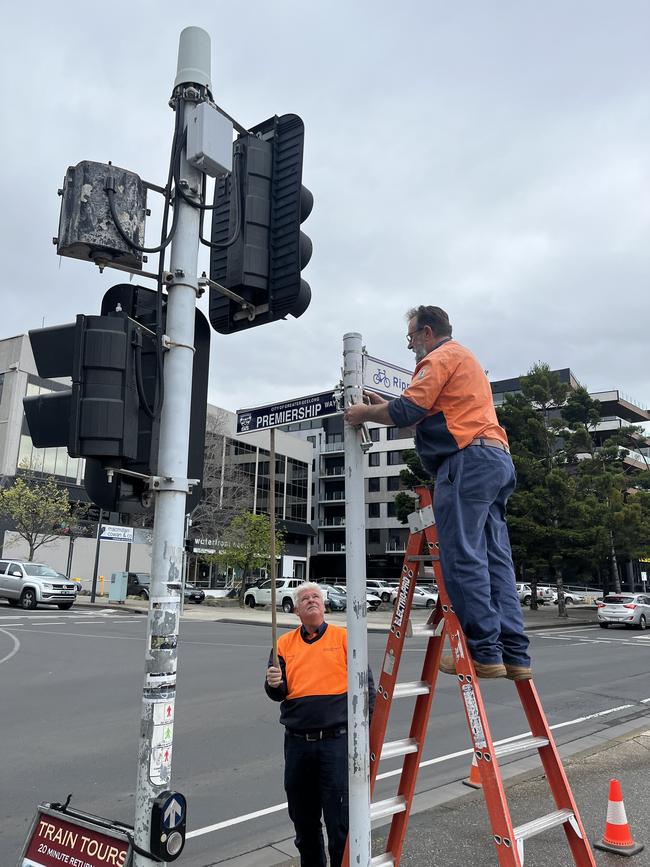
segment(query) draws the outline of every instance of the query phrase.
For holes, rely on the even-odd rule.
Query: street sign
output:
[[[128,835],[132,835],[132,828],[71,809],[65,811],[53,809],[49,803],[39,806],[22,852],[18,867],[58,867],[62,864],[86,867],[120,867],[130,863],[131,846]]]
[[[334,415],[340,412],[335,397],[335,391],[330,391],[298,398],[285,402],[254,408],[243,409],[237,411],[237,433],[245,433],[282,426],[288,424]]]
[[[363,387],[377,393],[390,398],[395,398],[400,396],[410,383],[412,375],[412,371],[393,365],[387,362],[368,355],[363,355]]]
[[[133,542],[134,528],[115,525],[101,525],[100,538],[103,541],[108,540],[126,542]]]
[[[187,804],[185,796],[177,792],[169,791],[162,791],[152,804],[150,846],[152,854],[159,857],[165,862],[174,860],[181,854],[185,841],[185,831]]]
[[[186,805],[185,797],[175,792],[165,803],[161,809],[164,827],[171,829],[176,828],[182,821],[185,813]]]

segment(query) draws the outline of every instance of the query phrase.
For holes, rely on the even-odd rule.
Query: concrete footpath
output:
[[[602,840],[605,825],[610,777],[621,781],[627,816],[635,842],[645,844],[646,848],[629,860],[634,867],[650,867],[650,728],[625,733],[620,725],[618,737],[594,736],[583,738],[583,750],[565,761],[565,767],[589,842]],[[453,783],[434,792],[416,796],[401,860],[401,867],[457,867],[498,865],[482,792],[475,791],[459,796],[464,787],[459,783]],[[504,768],[507,795],[514,823],[519,824],[554,810],[547,783],[536,759],[525,759]],[[531,867],[566,867],[573,863],[563,830],[558,827],[525,842],[525,863]],[[275,844],[275,858],[267,851],[267,860],[254,861],[256,865],[281,865],[285,867],[299,867],[298,858],[282,859],[280,852],[296,851],[290,839]],[[621,855],[593,850],[597,867],[612,867],[621,863]],[[386,827],[373,830],[373,853],[384,852]],[[239,867],[239,858],[226,862],[231,867]],[[436,802],[425,807],[427,800]]]
[[[271,611],[269,607],[252,609],[227,604],[223,605],[185,603],[182,618],[189,620],[202,620],[271,627]],[[596,606],[572,606],[567,608],[568,618],[559,618],[556,605],[543,605],[536,612],[524,607],[523,611],[526,630],[569,627],[596,623]],[[98,596],[94,604],[90,602],[90,596],[80,595],[76,601],[75,606],[108,609],[118,612],[147,614],[149,602],[130,598],[124,603],[109,603],[107,599]],[[388,632],[392,618],[393,607],[384,603],[377,611],[367,613],[368,632]],[[297,615],[277,611],[277,621],[280,628],[295,628],[298,624]],[[427,609],[414,609],[411,614],[415,622],[425,622],[432,612]],[[346,613],[327,613],[327,621],[342,625],[346,624]]]

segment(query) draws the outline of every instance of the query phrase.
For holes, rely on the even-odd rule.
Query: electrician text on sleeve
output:
[[[296,591],[296,612],[301,622],[301,627],[280,636],[278,643],[279,668],[273,667],[271,654],[265,682],[266,693],[272,700],[280,702],[280,721],[285,727],[285,768],[284,781],[290,817],[295,827],[295,842],[300,854],[302,867],[327,867],[321,820],[322,816],[326,827],[331,867],[341,867],[348,830],[347,701],[347,634],[345,629],[325,622],[323,596],[317,584],[305,583]],[[371,714],[375,695],[372,673],[368,670],[368,686]]]
[[[467,639],[478,677],[506,677],[516,680],[531,678],[528,638],[524,629],[505,517],[507,499],[514,490],[516,478],[506,433],[497,421],[489,380],[473,353],[454,340],[448,316],[440,307],[421,306],[407,312],[407,342],[417,358],[413,380],[398,399],[388,401],[369,393],[370,405],[359,404],[346,408],[345,419],[354,426],[367,421],[414,428],[416,450],[426,471],[435,479],[433,503],[440,544],[440,559],[446,587]],[[440,667],[445,673],[456,673],[452,657],[443,655]]]

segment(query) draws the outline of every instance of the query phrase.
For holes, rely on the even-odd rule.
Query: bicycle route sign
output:
[[[363,355],[363,387],[389,398],[399,397],[411,382],[412,371],[393,365],[387,362],[368,355]]]

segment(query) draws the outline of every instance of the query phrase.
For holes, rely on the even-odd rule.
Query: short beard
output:
[[[418,346],[415,351],[415,355],[416,363],[420,362],[429,354],[426,348],[422,346]]]

